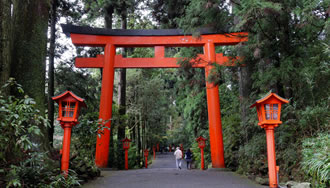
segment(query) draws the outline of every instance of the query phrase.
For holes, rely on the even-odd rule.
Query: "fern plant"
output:
[[[329,149],[330,143],[330,134],[328,133],[320,133],[317,137],[305,139],[303,142],[303,148],[302,150],[303,160],[301,164],[306,173],[312,178],[312,183],[314,187],[329,187],[330,183],[330,147]]]

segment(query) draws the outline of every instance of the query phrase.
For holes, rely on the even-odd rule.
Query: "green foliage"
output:
[[[104,125],[110,120],[104,120],[98,119],[98,112],[89,112],[81,115],[79,124],[75,126],[72,130],[72,143],[73,148],[70,152],[72,156],[70,160],[70,167],[75,173],[76,171],[77,177],[81,180],[88,181],[88,179],[92,179],[100,175],[100,171],[97,167],[95,163],[96,139],[97,136],[102,138],[102,134],[97,131],[102,130],[109,129]]]
[[[8,172],[6,174],[5,179],[7,183],[6,187],[43,187],[47,188],[60,187],[64,187],[68,188],[74,186],[80,185],[80,181],[79,181],[75,172],[70,170],[67,179],[62,175],[59,168],[54,168],[53,162],[48,157],[46,153],[34,152],[28,154],[25,161],[21,161],[18,165],[10,165]]]
[[[37,125],[41,125],[48,126],[48,122],[39,112],[36,108],[34,100],[28,96],[24,96],[24,92],[20,85],[15,82],[14,79],[10,79],[2,88],[0,91],[0,113],[2,133],[0,136],[0,179],[5,181],[6,187],[52,187],[50,185],[60,185],[62,186],[52,186],[55,187],[63,187],[63,185],[68,185],[65,187],[70,187],[73,185],[79,185],[79,183],[74,175],[65,180],[62,175],[58,176],[60,170],[57,162],[56,162],[50,158],[50,154],[41,152],[38,145],[31,139],[34,137],[42,136],[40,129]],[[22,97],[6,96],[6,97],[2,95],[2,90],[9,86],[16,88]],[[1,187],[4,186],[0,184]]]
[[[197,169],[201,167],[200,164],[201,166],[201,154],[200,154],[201,152],[197,142],[193,142],[191,148],[190,147],[192,154],[193,152],[193,162],[195,166],[196,169],[197,167]],[[209,165],[205,165],[206,167]]]
[[[1,161],[0,166],[5,165],[1,162],[7,163],[14,164],[18,162],[24,156],[26,152],[37,149],[36,143],[31,142],[31,137],[36,136],[41,136],[41,132],[38,126],[41,124],[45,126],[48,126],[47,120],[42,116],[38,115],[40,111],[35,108],[36,103],[33,99],[27,96],[24,96],[24,92],[21,86],[16,83],[14,79],[10,79],[2,88],[0,91],[0,114],[2,134],[0,136],[0,157]],[[18,91],[22,96],[21,98],[17,98],[13,96],[3,96],[2,91],[10,86],[16,87]]]
[[[65,178],[62,174],[58,174],[60,175],[50,177],[51,182],[50,184],[41,186],[43,188],[67,188],[81,186],[80,182],[81,182],[78,178],[76,173],[75,172],[75,171],[69,169],[69,173],[67,177]]]
[[[209,28],[213,29],[217,32],[225,32],[228,30],[229,26],[232,22],[232,15],[230,17],[228,4],[224,1],[206,0],[191,0],[184,9],[185,13],[184,16],[178,16],[174,19],[178,25],[187,32],[191,32],[195,35],[199,35],[199,29],[204,28]]]
[[[100,121],[97,121],[97,116],[98,116],[97,112],[91,112],[93,113],[83,114],[80,118],[80,123],[77,125],[72,129],[72,143],[74,147],[73,154],[77,154],[83,158],[87,157],[91,161],[93,161],[93,157],[95,153],[96,141],[96,136],[98,135],[98,131],[100,128]],[[99,135],[100,137],[103,135]]]
[[[128,151],[128,167],[131,169],[137,168],[139,167],[137,154],[137,149],[136,145],[131,145]]]
[[[130,13],[134,12],[135,8],[139,2],[138,0],[88,0],[81,0],[84,4],[84,9],[88,16],[85,22],[89,23],[95,21],[95,19],[102,17],[104,17],[107,13],[106,9],[112,8],[112,12],[113,12],[118,15],[129,12]]]
[[[320,133],[317,137],[307,138],[303,140],[302,156],[303,156],[301,165],[304,170],[306,174],[312,177],[313,187],[328,187],[330,184],[330,155],[329,157],[330,149],[329,150],[330,142],[330,135],[328,131],[324,133]]]
[[[185,6],[189,4],[190,0],[178,0],[174,1],[170,0],[157,0],[153,1],[149,0],[147,2],[148,7],[150,7],[153,18],[155,20],[159,23],[161,28],[177,28],[178,26],[177,22],[174,20],[178,17],[184,16],[186,10]]]

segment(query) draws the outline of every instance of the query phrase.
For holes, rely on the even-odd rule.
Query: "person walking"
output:
[[[176,159],[176,165],[177,169],[180,169],[181,171],[182,154],[182,152],[179,147],[177,147],[175,153],[174,151],[174,155]]]
[[[192,155],[192,151],[191,153],[190,149],[188,149],[185,154],[186,164],[187,162],[187,168],[188,170],[191,169]]]

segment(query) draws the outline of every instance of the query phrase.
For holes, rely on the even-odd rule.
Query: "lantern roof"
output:
[[[126,137],[122,140],[120,141],[122,142],[131,142],[131,140]]]
[[[198,141],[206,141],[207,139],[201,136],[200,136],[195,140]]]
[[[258,100],[253,104],[249,107],[252,108],[256,106],[256,105],[264,102],[272,97],[274,97],[279,100],[282,104],[286,103],[290,102],[289,101],[279,96],[275,93],[273,93],[269,92],[267,95],[262,98]]]
[[[86,105],[84,101],[86,100],[84,99],[80,97],[79,97],[72,92],[70,91],[66,91],[64,92],[63,93],[56,96],[52,97],[53,100],[57,102],[62,98],[64,98],[68,96],[68,95],[72,97],[78,101],[82,104],[82,106],[86,107]]]

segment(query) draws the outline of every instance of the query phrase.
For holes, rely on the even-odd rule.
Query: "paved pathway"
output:
[[[183,169],[179,170],[175,168],[175,161],[172,153],[168,153],[166,154],[160,154],[156,156],[156,160],[149,166],[150,168],[146,169],[114,171],[102,171],[101,176],[95,180],[91,181],[83,186],[86,188],[103,188],[107,187],[116,188],[266,188],[257,184],[232,172],[213,169],[202,171],[197,169],[191,170],[186,170],[186,164],[184,161],[182,164]]]

